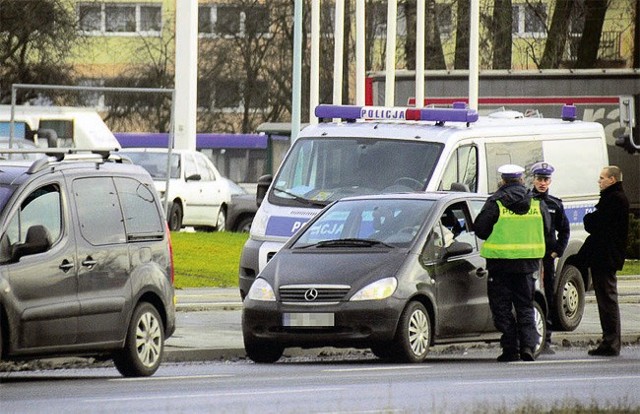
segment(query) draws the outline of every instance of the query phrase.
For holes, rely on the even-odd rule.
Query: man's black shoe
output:
[[[520,353],[520,358],[524,361],[534,361],[535,359],[533,351],[529,348],[527,347],[523,347]]]
[[[588,351],[588,355],[593,356],[619,356],[620,352],[611,348],[603,347],[597,347],[599,348],[592,349]]]
[[[500,362],[512,362],[521,360],[519,355],[516,351],[512,350],[504,350],[502,354],[501,355],[497,357],[497,361]]]

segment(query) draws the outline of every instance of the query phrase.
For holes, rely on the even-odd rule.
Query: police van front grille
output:
[[[350,289],[350,286],[344,285],[292,285],[288,286],[282,286],[279,288],[280,300],[284,302],[319,303],[322,302],[338,302],[344,300]]]

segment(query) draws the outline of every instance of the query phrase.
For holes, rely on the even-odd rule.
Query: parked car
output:
[[[234,232],[249,232],[253,219],[258,208],[255,194],[250,193],[233,181],[225,178],[231,195],[231,200],[227,208],[226,230]]]
[[[198,229],[212,230],[226,228],[227,209],[231,198],[225,181],[211,161],[203,154],[194,150],[173,149],[171,159],[171,177],[169,181],[168,207],[166,215],[170,230],[176,231],[186,226],[192,226]],[[127,148],[120,151],[121,155],[128,157],[134,163],[140,165],[149,172],[159,193],[164,206],[167,185],[168,153],[167,148]]]
[[[486,261],[479,254],[481,242],[473,232],[473,220],[485,202],[486,196],[468,193],[427,192],[423,193],[377,195],[346,198],[334,202],[303,226],[266,265],[250,289],[243,303],[242,326],[246,354],[255,362],[275,362],[287,347],[311,348],[325,346],[369,348],[380,358],[409,362],[423,362],[431,345],[459,342],[496,341],[501,337],[494,327],[488,302]],[[542,289],[537,289],[535,300],[536,326],[541,338],[545,336],[546,303]],[[542,347],[542,338],[534,352],[538,355]]]
[[[48,156],[32,161],[0,160],[0,359],[17,360],[69,355],[111,357],[118,371],[125,376],[148,376],[156,372],[163,358],[164,342],[175,330],[173,267],[169,234],[158,197],[148,173],[139,166],[110,161],[108,152],[90,153],[69,149],[47,149]]]

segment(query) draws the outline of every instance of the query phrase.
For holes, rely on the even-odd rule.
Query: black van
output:
[[[17,360],[66,355],[111,357],[120,373],[126,376],[150,376],[157,370],[163,357],[164,341],[175,331],[175,311],[172,257],[169,234],[161,205],[149,174],[142,168],[126,162],[106,151],[50,150],[35,161],[0,160],[0,359]],[[5,150],[12,154],[22,150]]]

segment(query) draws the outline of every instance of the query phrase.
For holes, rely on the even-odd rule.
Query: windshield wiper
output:
[[[317,243],[299,247],[296,248],[302,249],[312,247],[322,248],[325,247],[366,247],[381,246],[385,247],[394,248],[394,246],[388,244],[381,241],[369,239],[349,238],[343,239],[337,239],[321,241]]]
[[[279,191],[277,192],[283,193],[290,196],[295,200],[304,204],[314,206],[321,207],[321,208],[326,206],[330,203],[329,202],[325,202],[313,200],[308,199],[300,196],[288,191],[281,188],[275,187],[274,186],[274,191]]]

